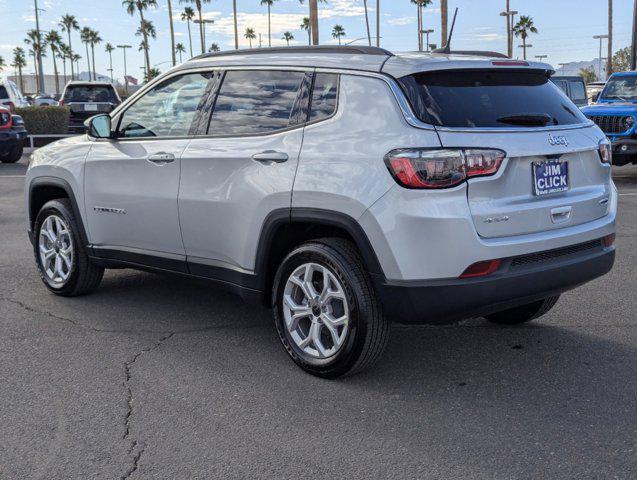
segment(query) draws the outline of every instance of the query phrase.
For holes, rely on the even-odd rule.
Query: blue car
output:
[[[637,164],[637,71],[614,73],[607,82],[605,87],[597,98],[596,103],[581,109],[583,113],[597,124],[612,142],[613,158],[613,165]]]

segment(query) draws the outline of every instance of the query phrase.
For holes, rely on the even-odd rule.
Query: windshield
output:
[[[544,71],[530,70],[450,70],[420,73],[403,77],[400,81],[418,117],[424,122],[439,126],[481,128],[505,128],[513,126],[539,126],[580,124],[586,122],[586,118],[572,102],[549,78]]]
[[[601,97],[606,100],[637,101],[637,76],[621,76],[619,77],[611,78],[608,82]]]
[[[64,95],[64,100],[66,103],[73,102],[93,102],[118,103],[115,91],[113,87],[103,86],[78,85],[76,86],[69,86]]]

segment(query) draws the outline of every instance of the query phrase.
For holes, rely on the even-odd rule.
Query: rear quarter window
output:
[[[419,73],[401,78],[400,82],[417,115],[423,122],[439,126],[451,127],[488,128],[507,128],[519,126],[572,125],[586,122],[586,118],[573,103],[548,77],[543,71],[529,70],[451,70]]]

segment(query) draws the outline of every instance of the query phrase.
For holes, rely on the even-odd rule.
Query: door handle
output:
[[[170,153],[162,152],[157,153],[149,156],[147,159],[149,162],[160,165],[173,162],[175,158],[174,154]]]
[[[553,223],[561,223],[569,220],[572,212],[572,206],[566,206],[562,207],[555,208],[551,210],[551,218]]]
[[[278,152],[273,150],[270,150],[255,154],[251,157],[256,161],[263,162],[265,163],[270,162],[281,163],[286,162],[289,158],[288,154],[282,152]]]

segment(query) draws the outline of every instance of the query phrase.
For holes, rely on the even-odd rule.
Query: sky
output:
[[[531,36],[529,55],[548,55],[547,61],[555,66],[572,61],[589,61],[598,56],[599,43],[592,35],[607,33],[607,0],[511,0],[511,9],[532,17],[539,33]],[[127,54],[129,75],[142,78],[143,53],[136,51],[141,38],[134,36],[140,18],[129,16],[118,0],[39,0],[41,30],[56,29],[66,39],[58,24],[62,14],[76,15],[81,27],[86,26],[98,31],[104,42],[96,47],[97,73],[108,74],[108,56],[104,49],[105,43],[135,45]],[[450,16],[457,6],[459,11],[453,42],[454,49],[488,50],[506,52],[506,23],[499,13],[505,9],[505,0],[449,0]],[[381,0],[381,46],[393,51],[417,50],[416,7],[408,0]],[[35,28],[34,0],[0,0],[0,54],[7,64],[11,64],[12,48],[23,45],[27,30]],[[341,24],[347,33],[344,42],[358,39],[366,35],[363,0],[328,0],[328,4],[320,4],[319,11],[321,44],[337,43],[330,35],[334,25]],[[284,31],[289,31],[296,37],[290,44],[307,44],[307,33],[299,28],[303,18],[308,15],[308,6],[300,4],[298,0],[276,0],[272,9],[272,45],[286,45],[281,38]],[[232,0],[212,0],[204,5],[204,17],[215,21],[206,30],[207,45],[216,42],[222,50],[234,48],[232,9]],[[157,0],[158,7],[148,10],[147,19],[153,22],[157,31],[157,40],[150,40],[150,62],[163,72],[170,67],[170,39],[167,0]],[[240,45],[247,48],[248,42],[243,35],[247,26],[262,34],[263,42],[267,46],[267,9],[257,0],[238,0]],[[632,28],[633,0],[614,0],[614,50],[629,45]],[[424,27],[435,29],[429,43],[440,43],[440,1],[436,0],[425,10]],[[181,22],[180,15],[186,5],[183,1],[172,0],[176,40],[190,49],[186,22]],[[73,32],[72,47],[83,57],[79,64],[83,71],[87,71],[85,47],[80,43],[79,32]],[[123,56],[120,50],[113,53],[114,76],[121,79],[123,75]],[[198,25],[191,25],[194,54],[200,53]],[[375,32],[376,0],[368,0],[371,29]],[[44,59],[44,72],[50,74],[53,70],[50,56]],[[34,72],[31,62],[23,72]],[[2,73],[12,74],[11,66]],[[521,56],[521,49],[517,48],[515,54]],[[355,43],[365,44],[366,39]]]

